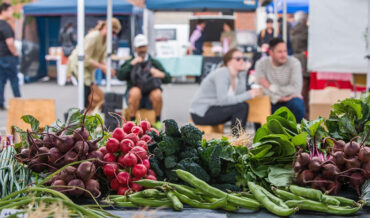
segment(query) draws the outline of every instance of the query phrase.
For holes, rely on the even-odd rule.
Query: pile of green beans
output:
[[[144,187],[153,189],[148,189],[125,196],[113,195],[109,196],[106,202],[111,203],[116,206],[127,207],[148,206],[149,207],[167,207],[172,208],[177,211],[181,211],[184,204],[194,208],[213,209],[222,209],[226,211],[232,212],[236,211],[240,208],[245,208],[253,210],[259,209],[260,203],[256,200],[248,197],[238,196],[224,192],[207,184],[190,173],[182,170],[175,170],[178,176],[185,182],[193,186],[193,187],[159,181],[148,180],[146,179],[134,182]]]
[[[20,190],[24,188],[31,183],[31,173],[29,169],[25,166],[18,162],[15,158],[16,152],[13,146],[6,146],[0,154],[0,193],[1,191],[0,198],[7,196],[7,195]]]

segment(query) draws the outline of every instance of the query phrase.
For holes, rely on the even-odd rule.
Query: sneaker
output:
[[[159,121],[155,122],[155,124],[153,126],[154,128],[160,131],[162,128],[162,123]]]
[[[0,106],[0,111],[6,111],[8,109],[4,106]]]

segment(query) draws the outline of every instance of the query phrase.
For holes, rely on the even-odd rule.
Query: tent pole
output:
[[[83,110],[84,108],[84,26],[85,22],[84,17],[85,17],[84,6],[84,0],[78,0],[78,105],[79,109]]]
[[[368,54],[367,59],[368,57],[368,62],[367,77],[366,75],[367,79],[367,84],[366,82],[367,91],[370,92],[370,1],[368,1],[368,31],[367,35],[368,41],[367,46],[368,44]]]
[[[107,73],[106,71],[107,79],[106,84],[107,92],[110,92],[111,88],[111,64],[112,46],[112,0],[107,0],[107,33],[106,37],[107,53],[107,58],[106,62],[107,66]]]
[[[274,0],[274,21],[273,25],[274,31],[274,37],[277,37],[278,35],[278,14],[277,9],[278,11],[277,4],[277,0]]]
[[[287,0],[283,0],[283,39],[286,43],[287,41]]]

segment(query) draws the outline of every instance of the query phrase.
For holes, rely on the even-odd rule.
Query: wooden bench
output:
[[[218,133],[223,134],[224,132],[224,124],[220,124],[212,126],[213,125],[195,125],[191,118],[190,118],[189,122],[193,124],[196,127],[202,131],[206,132],[205,133],[205,134]]]
[[[21,117],[25,115],[31,115],[35,117],[40,123],[39,127],[44,127],[53,123],[56,121],[56,114],[55,101],[51,99],[26,99],[14,98],[9,100],[9,104],[7,124],[7,131],[12,134],[15,134],[11,126],[16,126],[24,130],[30,129],[30,125],[24,122]]]
[[[155,111],[153,110],[144,109],[140,109],[136,112],[136,116],[135,116],[137,120],[148,120],[153,126],[156,121],[156,118]],[[130,114],[128,109],[127,107],[124,111],[124,117],[126,120],[130,120]]]
[[[267,121],[267,117],[271,115],[271,108],[270,97],[268,96],[260,96],[246,101],[249,105],[248,122],[260,123],[262,125],[266,123]]]

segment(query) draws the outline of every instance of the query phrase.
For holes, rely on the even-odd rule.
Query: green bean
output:
[[[230,203],[227,203],[226,205],[221,208],[226,211],[233,212],[237,211],[239,208],[234,205]],[[212,203],[213,203],[219,200],[220,199],[213,198],[206,196],[204,196],[204,199],[209,202]]]
[[[5,194],[6,195],[8,193],[7,186],[9,174],[6,174],[4,179],[4,183],[1,185],[3,185],[2,190],[3,196]]]
[[[146,189],[142,191],[141,190],[142,195],[147,198],[161,198],[166,197],[166,194],[157,190],[158,189]]]
[[[307,198],[313,200],[320,201],[321,203],[322,199],[322,195],[323,195],[321,191],[315,189],[309,188],[301,187],[294,185],[290,185],[289,189],[290,189],[291,192],[299,196]]]
[[[136,207],[136,205],[134,203],[130,202],[118,202],[114,204],[115,206],[124,207]]]
[[[166,193],[168,198],[171,200],[173,207],[175,210],[180,211],[183,209],[183,205],[179,199],[174,193],[173,191],[167,191],[167,193]]]
[[[335,198],[332,196],[326,195],[324,194],[322,199],[322,203],[323,202],[329,205],[339,206],[340,205],[340,201]]]
[[[332,196],[340,202],[340,205],[347,206],[345,205],[352,206],[357,206],[357,204],[354,200],[339,196]]]
[[[20,194],[22,194],[26,192],[34,192],[32,191],[38,192],[51,194],[64,200],[72,202],[67,196],[62,193],[48,188],[38,187],[27,187],[29,188],[25,188],[19,191],[14,192],[8,195],[1,199],[0,200],[1,201],[5,200],[10,199]]]
[[[266,196],[273,202],[279,206],[283,207],[284,208],[289,208],[284,202],[283,200],[277,197],[261,186],[259,187]]]
[[[8,200],[0,201],[0,206],[6,205],[12,202],[14,202],[14,199],[10,199]],[[22,197],[15,199],[18,201],[30,198],[28,197]]]
[[[286,200],[303,200],[306,199],[302,197],[294,194],[290,192],[276,188],[277,187],[272,187],[272,189],[276,195],[278,195],[281,199]]]
[[[248,192],[242,192],[239,194],[243,197],[246,197],[251,199],[255,199],[254,195],[252,193]]]
[[[122,196],[115,198],[110,199],[112,198],[109,196],[109,199],[116,203],[121,202],[127,202],[128,200],[127,196]]]
[[[285,208],[276,204],[272,201],[270,199],[263,191],[260,186],[257,185],[252,182],[248,182],[248,185],[249,189],[260,203],[262,203],[266,209],[275,214],[279,216],[289,216],[296,212],[297,210],[297,208]]]
[[[341,207],[329,205],[328,208],[328,209],[327,213],[335,215],[348,215],[357,213],[358,210],[361,209],[361,206],[353,207],[351,208],[350,206],[349,208],[345,207]]]
[[[259,208],[260,204],[256,201],[252,199],[243,198],[231,195],[224,192],[207,184],[207,183],[202,180],[199,179],[192,174],[186,171],[177,169],[179,170],[174,170],[179,177],[183,180],[204,193],[217,198],[223,198],[228,197],[228,201],[238,206],[249,209],[255,210]]]
[[[31,198],[28,198],[20,201],[16,201],[12,203],[0,207],[0,211],[4,209],[9,209],[7,208],[11,209],[15,207],[16,207],[29,204],[32,200]]]
[[[193,199],[188,198],[186,195],[183,195],[176,191],[172,191],[181,202],[186,204],[192,207],[197,208],[209,209],[213,210],[224,207],[227,203],[227,196],[212,203],[203,203]]]
[[[319,202],[311,200],[305,199],[307,200],[289,200],[285,202],[289,207],[299,207],[299,209],[313,211],[327,213],[328,209],[328,207],[326,204]]]
[[[136,205],[141,206],[158,207],[170,207],[172,206],[172,202],[169,200],[168,199],[166,200],[148,199],[139,197],[133,197],[128,199]]]

